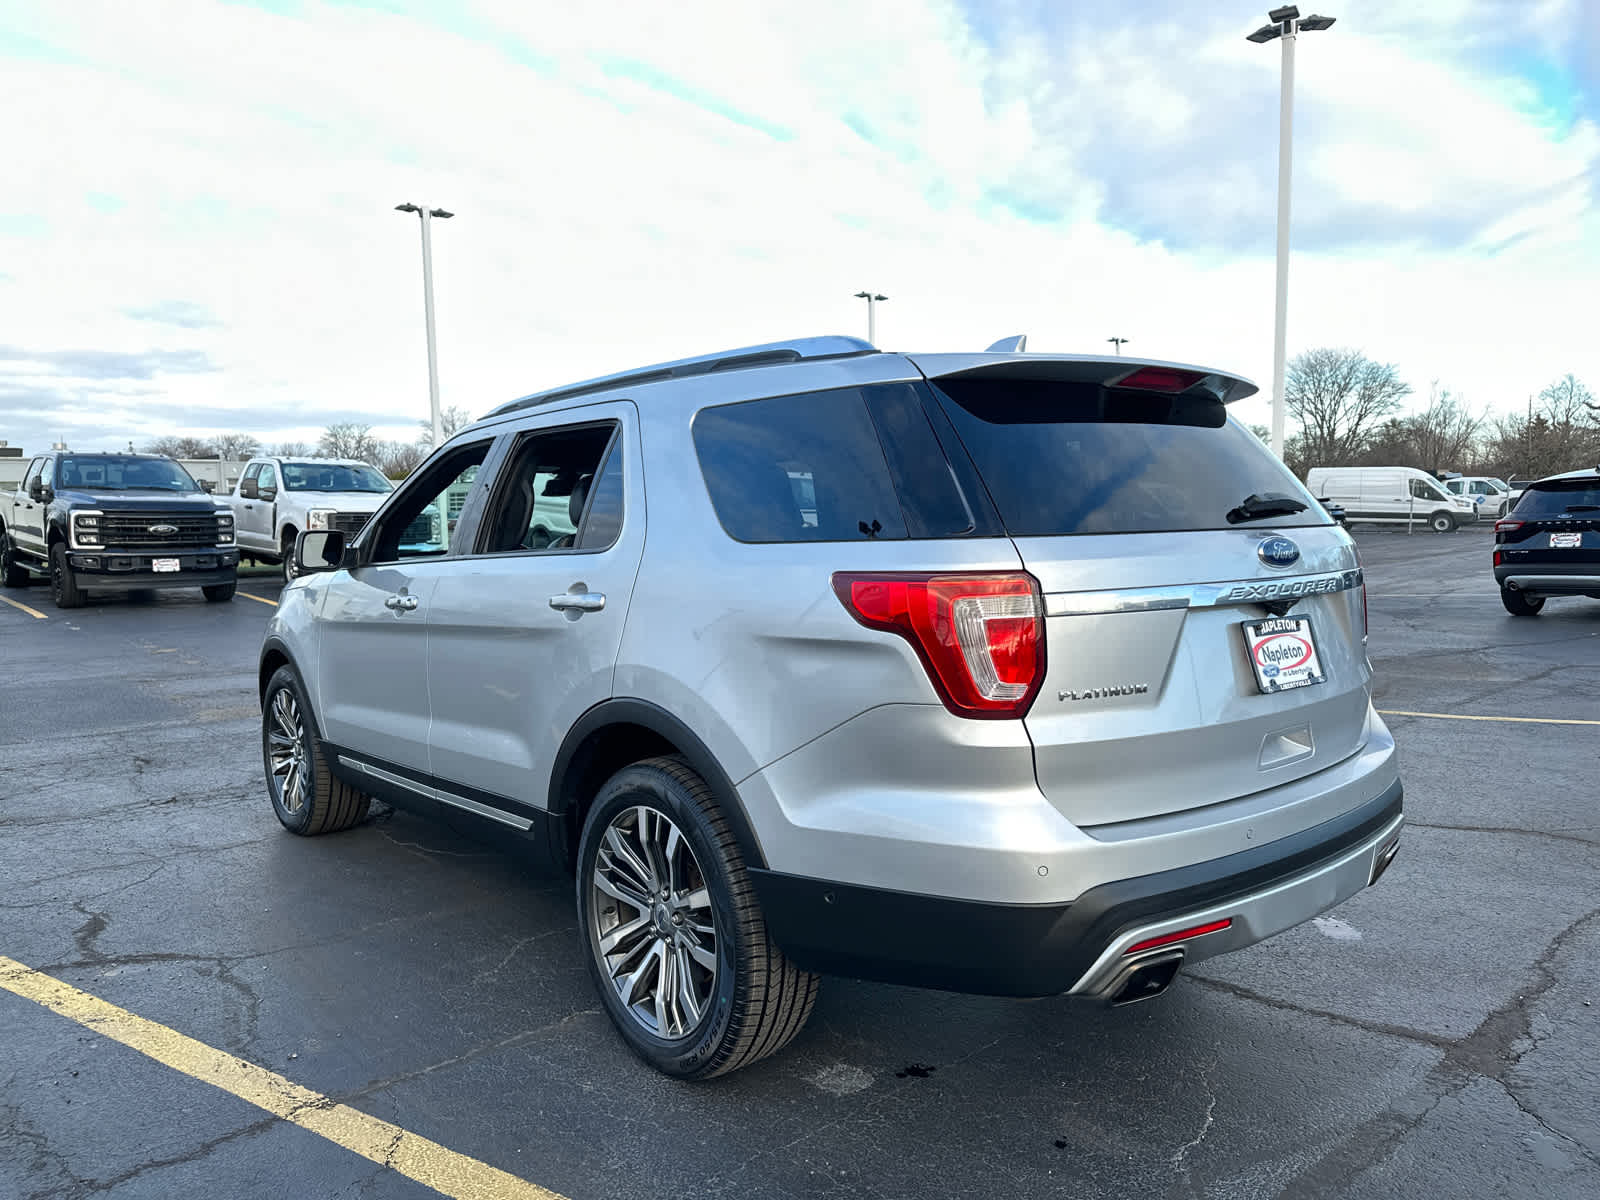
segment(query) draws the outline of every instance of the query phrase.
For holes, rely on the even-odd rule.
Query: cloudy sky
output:
[[[641,363],[797,335],[866,332],[860,288],[880,290],[879,343],[889,349],[974,349],[1021,331],[1034,349],[1104,353],[1108,336],[1128,337],[1127,353],[1220,365],[1270,385],[1279,49],[1245,42],[1266,7],[1221,0],[837,0],[622,0],[581,4],[549,0],[0,3],[0,437],[36,450],[61,436],[79,448],[242,429],[269,441],[314,438],[330,420],[367,420],[385,437],[411,437],[428,410],[417,219],[392,210],[409,200],[457,212],[434,229],[442,402],[479,413],[520,393]],[[1338,25],[1299,42],[1289,350],[1344,344],[1395,364],[1420,395],[1436,379],[1480,407],[1508,409],[1567,371],[1600,387],[1600,0],[1328,0]],[[1241,415],[1263,422],[1266,403],[1250,400]]]

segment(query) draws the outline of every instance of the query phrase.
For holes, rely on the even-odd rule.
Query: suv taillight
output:
[[[1520,520],[1506,519],[1502,519],[1497,521],[1494,527],[1494,532],[1498,534],[1501,533],[1512,532],[1523,527],[1524,522]]]
[[[1018,718],[1026,714],[1045,675],[1044,607],[1038,582],[1027,572],[1000,574],[896,573],[836,573],[832,580],[836,594],[859,624],[903,636],[917,651],[940,698],[951,712],[964,717],[988,719]]]
[[[1369,634],[1368,603],[1367,590],[1364,569],[1362,565],[1359,547],[1355,547],[1355,554],[1357,566],[1361,581],[1359,587],[1361,602],[1362,630],[1362,641],[1364,645],[1367,641]]]

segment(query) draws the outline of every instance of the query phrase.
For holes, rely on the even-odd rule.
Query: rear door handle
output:
[[[580,592],[570,592],[550,596],[548,601],[550,608],[558,610],[574,610],[584,612],[600,611],[605,607],[606,597],[603,593]]]
[[[399,595],[392,595],[386,598],[384,603],[387,608],[398,611],[412,611],[418,607],[418,599],[414,596],[403,594]]]

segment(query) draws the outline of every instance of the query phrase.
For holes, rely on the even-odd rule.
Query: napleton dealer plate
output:
[[[1304,617],[1287,617],[1244,622],[1241,626],[1259,689],[1262,693],[1273,693],[1324,682],[1326,678],[1319,661],[1311,619]]]

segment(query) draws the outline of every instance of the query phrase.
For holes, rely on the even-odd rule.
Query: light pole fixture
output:
[[[1106,340],[1116,346],[1116,352],[1120,357],[1121,351],[1121,346],[1131,339],[1123,337],[1111,337]]]
[[[865,291],[855,292],[855,298],[861,298],[867,300],[868,316],[868,342],[876,347],[875,326],[875,303],[888,300],[887,295]]]
[[[397,211],[419,214],[421,230],[425,318],[433,447],[437,448],[442,443],[442,432],[437,369],[434,310],[432,280],[430,220],[434,218],[451,219],[455,214],[442,209],[406,203],[395,206]]]
[[[1297,5],[1286,5],[1268,12],[1269,23],[1247,36],[1247,40],[1262,44],[1278,39],[1283,43],[1280,89],[1280,108],[1274,359],[1271,430],[1271,449],[1281,458],[1284,452],[1285,412],[1286,307],[1289,246],[1294,49],[1298,33],[1325,30],[1334,24],[1335,18],[1317,15],[1301,17]]]

